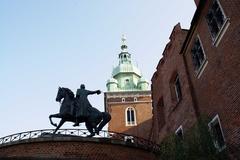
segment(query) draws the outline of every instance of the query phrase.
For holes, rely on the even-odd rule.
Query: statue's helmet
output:
[[[81,89],[85,89],[85,85],[83,84],[81,84],[80,87]]]

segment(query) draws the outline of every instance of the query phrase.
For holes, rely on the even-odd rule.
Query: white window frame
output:
[[[184,136],[183,129],[182,125],[181,125],[176,129],[175,134],[177,137],[178,135],[177,134],[180,130],[182,133],[182,140]]]
[[[178,79],[180,84],[180,82],[179,75],[177,75],[175,79],[174,86],[175,93],[177,100],[178,103],[182,98],[182,96],[181,83],[180,86],[181,98],[178,92],[176,84],[176,83]]]
[[[196,73],[196,77],[199,79],[206,67],[208,63],[208,62],[205,52],[203,45],[203,44],[199,35],[199,33],[196,37],[199,41],[202,51],[203,51],[204,59],[202,63],[198,69],[199,70],[195,70],[194,68],[194,70]],[[194,41],[194,46],[195,44],[196,38]],[[195,66],[194,67],[195,69]]]
[[[226,17],[226,15],[224,11],[220,2],[218,1],[220,0],[214,0],[217,2],[220,9],[224,17],[225,21],[224,21],[222,26],[217,34],[215,38],[213,37],[209,27],[208,23],[207,23],[209,30],[213,43],[213,44],[216,48],[219,44],[222,38],[230,24],[230,18]]]
[[[132,136],[124,136],[124,141],[127,143],[134,143],[134,137]]]
[[[137,97],[134,97],[134,102],[137,102]]]
[[[125,120],[126,126],[136,126],[137,125],[137,121],[136,112],[135,108],[131,107],[127,107],[125,110]],[[130,109],[132,109],[134,114],[134,119],[133,123],[128,122],[127,111]],[[130,115],[131,117],[131,112]]]
[[[210,133],[211,133],[212,128],[212,124],[213,125],[217,123],[219,123],[220,128],[222,136],[224,141],[224,144],[221,148],[218,143],[214,138],[213,136],[213,142],[216,149],[218,149],[219,153],[220,152],[226,148],[226,142],[224,134],[222,128],[220,120],[218,113],[208,124]]]

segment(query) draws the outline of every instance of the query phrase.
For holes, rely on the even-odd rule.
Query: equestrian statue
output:
[[[58,88],[58,92],[56,97],[56,101],[61,103],[60,109],[59,113],[55,114],[51,114],[49,117],[50,121],[51,124],[56,127],[56,128],[53,134],[55,134],[60,127],[67,121],[71,122],[75,122],[74,127],[79,126],[79,123],[85,122],[85,125],[90,134],[88,137],[92,137],[96,134],[100,134],[99,133],[106,124],[111,120],[111,116],[109,113],[105,112],[101,112],[97,109],[93,107],[92,106],[89,101],[88,102],[87,96],[93,94],[101,94],[101,90],[92,91],[86,90],[84,85],[83,83],[77,91],[76,96],[74,98],[74,94],[70,89],[61,87]],[[53,123],[52,118],[61,118],[59,124]]]

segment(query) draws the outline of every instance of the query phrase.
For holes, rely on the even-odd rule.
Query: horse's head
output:
[[[58,90],[57,94],[56,99],[57,102],[61,102],[62,98],[66,97],[65,96],[65,93],[63,88],[61,87],[59,87]]]
[[[59,87],[58,90],[57,96],[56,97],[56,101],[58,102],[62,102],[60,101],[64,98],[70,97],[68,98],[72,99],[74,98],[74,96],[73,92],[69,89],[67,88]]]

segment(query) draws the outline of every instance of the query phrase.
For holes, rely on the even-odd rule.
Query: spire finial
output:
[[[122,43],[122,45],[125,45],[126,39],[126,38],[125,34],[122,34],[122,39],[121,37]]]
[[[121,47],[122,51],[126,51],[127,49],[126,41],[126,37],[125,34],[122,34],[122,39],[121,37],[122,43]]]

